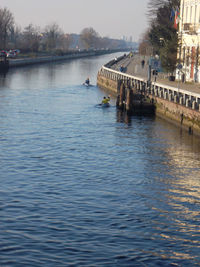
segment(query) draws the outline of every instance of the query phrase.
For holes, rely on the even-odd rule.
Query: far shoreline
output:
[[[14,59],[9,59],[9,68],[25,66],[30,65],[45,63],[60,61],[65,60],[76,59],[85,57],[98,56],[106,54],[110,54],[120,52],[128,52],[131,50],[129,49],[118,49],[108,50],[104,49],[106,50],[101,50],[81,51],[73,51],[66,53],[62,55],[47,55],[43,56],[39,55],[37,57],[37,53],[34,57],[29,57],[19,58],[21,57]]]

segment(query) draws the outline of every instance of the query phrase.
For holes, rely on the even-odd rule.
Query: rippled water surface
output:
[[[96,86],[96,75],[100,66],[116,56],[107,54],[106,56],[83,59],[10,70],[6,77],[0,76],[0,247],[0,266],[189,266],[200,266],[200,140],[189,135],[172,125],[156,118],[135,117],[129,118],[116,110],[114,96],[111,108],[103,109],[97,106],[105,93]],[[86,89],[82,84],[88,75],[95,86]]]

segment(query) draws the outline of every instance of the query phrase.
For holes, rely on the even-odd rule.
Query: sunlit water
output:
[[[97,107],[105,93],[96,86],[96,74],[101,65],[112,59],[115,55],[83,59],[10,70],[6,77],[0,77],[0,212],[0,266],[177,266],[200,265],[200,141],[165,121],[154,118],[136,117],[129,118],[116,110],[114,97],[110,108],[104,109]],[[82,84],[88,75],[94,86],[86,89]]]

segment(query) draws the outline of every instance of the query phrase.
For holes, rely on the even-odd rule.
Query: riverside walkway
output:
[[[134,94],[133,90],[128,90],[132,88],[136,89],[135,92],[147,97],[144,101],[140,101],[139,108],[144,103],[148,103],[149,99],[151,104],[155,103],[156,112],[159,116],[174,122],[181,126],[181,128],[185,128],[190,134],[193,133],[200,136],[200,83],[185,83],[178,81],[170,81],[164,73],[160,73],[156,76],[151,76],[151,83],[148,82],[148,58],[144,58],[146,64],[142,65],[141,63],[143,59],[138,55],[134,55],[133,57],[127,56],[123,56],[120,58],[116,58],[101,68],[98,74],[98,85],[117,93],[119,101],[119,106],[125,107],[125,110],[135,112],[135,106],[134,106],[138,99],[136,96],[135,100],[132,96]]]
[[[123,66],[125,70],[124,72],[127,74],[131,75],[136,76],[143,79],[148,80],[148,58],[146,57],[142,57],[138,55],[134,55],[132,58],[128,57],[124,58],[120,61],[115,64],[113,64],[111,68],[117,71],[119,71],[121,66]],[[156,78],[156,83],[164,84],[164,85],[184,90],[192,92],[196,94],[200,94],[200,84],[198,83],[185,83],[177,81],[169,81],[167,77],[164,77],[163,73],[158,73],[158,75]],[[144,67],[143,68],[141,62],[143,58],[145,61]],[[152,75],[151,79],[153,83],[154,81],[154,76]]]

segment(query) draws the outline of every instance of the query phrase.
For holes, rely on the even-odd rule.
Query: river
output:
[[[0,238],[0,266],[151,266],[200,266],[200,143],[199,139],[160,119],[151,117],[128,117],[115,109],[115,98],[111,96],[111,107],[103,109],[97,105],[106,93],[96,86],[97,70],[105,63],[114,58],[116,54],[80,59],[51,64],[47,64],[11,69],[6,76],[0,76]],[[88,88],[81,84],[89,76],[93,86]]]

